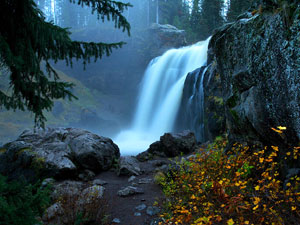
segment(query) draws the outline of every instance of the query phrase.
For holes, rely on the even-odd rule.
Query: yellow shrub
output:
[[[215,144],[206,149],[200,149],[196,157],[190,159],[188,166],[182,166],[181,170],[162,182],[164,191],[167,196],[169,202],[165,202],[164,211],[161,216],[163,221],[159,224],[226,224],[230,225],[235,224],[297,224],[300,220],[300,201],[299,184],[300,178],[296,176],[290,179],[288,183],[284,184],[279,178],[279,164],[284,160],[298,160],[300,147],[295,147],[282,158],[278,156],[279,148],[274,146],[262,149],[236,144],[226,155],[223,150],[227,142],[218,140]]]

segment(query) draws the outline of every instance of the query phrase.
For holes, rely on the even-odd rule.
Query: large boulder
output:
[[[11,178],[16,178],[23,177],[30,180],[39,177],[55,177],[61,179],[67,177],[75,177],[83,171],[89,170],[97,173],[101,171],[110,169],[115,161],[120,157],[118,146],[113,143],[111,139],[99,136],[82,129],[68,128],[48,128],[44,130],[33,131],[29,130],[24,131],[18,138],[18,139],[3,146],[0,156],[0,173],[8,176]]]
[[[82,213],[82,216],[89,221],[85,222],[96,222],[93,220],[97,219],[97,214],[103,212],[105,207],[104,193],[105,189],[103,186],[97,185],[88,186],[84,182],[69,181],[68,180],[61,182],[53,184],[53,191],[51,195],[52,202],[55,203],[48,208],[47,208],[43,214],[42,221],[44,225],[49,225],[53,224],[57,225],[70,224],[74,224],[76,219],[79,213]]]
[[[166,133],[162,136],[160,137],[160,141],[155,142],[151,144],[148,150],[144,152],[139,154],[137,157],[138,160],[143,161],[148,160],[152,158],[152,156],[169,157],[174,157],[179,156],[182,154],[187,154],[192,152],[196,150],[197,144],[196,138],[194,134],[194,133],[191,132],[186,130],[181,133],[174,134],[170,133]]]
[[[160,24],[154,23],[147,29],[148,37],[146,38],[147,42],[147,44],[143,47],[147,49],[147,53],[148,55],[151,59],[160,55],[161,55],[168,50],[172,48],[177,48],[188,45],[187,44],[186,39],[186,33],[184,30],[180,30],[174,26],[167,24]]]
[[[135,157],[131,156],[123,156],[125,157],[120,157],[119,162],[119,167],[117,171],[118,176],[123,175],[129,176],[133,175],[137,176],[141,174],[142,172],[139,165],[139,162]]]

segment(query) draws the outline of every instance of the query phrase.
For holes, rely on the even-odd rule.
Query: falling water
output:
[[[158,25],[159,21],[159,5],[158,0],[156,2],[156,22]]]
[[[198,141],[202,142],[205,140],[204,135],[204,85],[203,87],[204,76],[208,68],[209,67],[205,67],[203,70],[199,70],[196,74],[192,91],[191,95],[188,100],[187,103],[185,112],[186,112],[185,118],[187,119],[187,127],[194,132],[196,137]],[[200,83],[199,81],[200,78]]]
[[[207,58],[208,39],[207,41],[200,42],[194,45],[177,49],[173,49],[168,51],[161,56],[154,59],[149,65],[145,73],[142,83],[137,106],[136,111],[132,125],[130,129],[121,132],[114,140],[119,147],[122,155],[135,155],[143,151],[147,150],[150,144],[159,139],[160,136],[167,132],[171,132],[174,124],[181,100],[184,83],[187,73],[194,70],[199,67],[203,66],[206,62]]]

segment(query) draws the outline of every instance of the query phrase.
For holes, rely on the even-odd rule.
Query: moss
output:
[[[45,158],[41,157],[34,157],[34,158],[31,165],[32,169],[36,170],[36,172],[37,172],[42,169],[44,168],[45,162]]]
[[[23,148],[18,151],[17,154],[17,155],[21,155],[23,152],[27,151],[28,152],[32,152],[32,149],[28,147],[27,148]]]
[[[238,113],[234,110],[230,109],[230,111],[229,109],[230,113],[232,116],[234,120],[237,125],[240,125],[240,119]]]
[[[0,148],[0,154],[3,153],[4,153],[8,150],[4,148]]]
[[[222,97],[214,96],[214,102],[218,105],[223,105],[224,104],[223,99]]]
[[[229,98],[226,102],[227,106],[230,108],[232,108],[236,106],[238,101],[238,96],[235,94]]]

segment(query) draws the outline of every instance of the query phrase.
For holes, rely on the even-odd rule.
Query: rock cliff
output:
[[[242,15],[236,22],[225,25],[216,31],[210,41],[208,53],[208,67],[204,75],[203,83],[204,87],[204,109],[205,139],[211,139],[227,130],[230,141],[246,141],[250,143],[258,140],[264,144],[289,145],[299,144],[300,138],[300,40],[299,36],[300,26],[300,4],[295,2],[290,4],[271,2],[275,3],[271,6],[264,2],[260,9]],[[286,126],[287,130],[280,134],[271,129],[280,126]],[[202,124],[194,123],[190,128],[194,130]],[[186,81],[185,93],[191,84]],[[198,76],[196,71],[188,76]],[[201,89],[198,84],[197,89]]]

